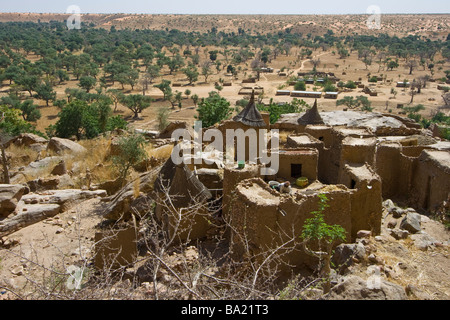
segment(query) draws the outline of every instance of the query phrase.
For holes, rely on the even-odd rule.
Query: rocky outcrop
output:
[[[396,284],[390,282],[380,277],[372,278],[365,280],[358,276],[353,275],[342,278],[341,280],[337,285],[332,288],[330,294],[328,295],[328,299],[333,300],[407,300],[408,298],[404,289],[404,288]]]
[[[152,202],[153,202],[149,195],[153,190],[153,186],[156,176],[159,171],[158,168],[140,175],[138,179],[127,184],[114,195],[101,200],[106,203],[103,213],[104,217],[109,220],[115,220],[126,219],[130,217],[132,213],[145,213],[149,208]],[[139,183],[139,190],[137,190],[137,183]]]
[[[30,133],[24,133],[15,137],[7,142],[6,147],[9,147],[9,145],[13,144],[17,146],[23,146],[30,147],[31,145],[38,144],[45,144],[49,141],[37,135]]]
[[[54,152],[58,154],[69,153],[82,153],[87,151],[84,147],[73,141],[66,139],[54,137],[52,138],[51,138],[47,146],[47,150],[53,151]]]
[[[9,216],[16,208],[19,201],[24,193],[25,193],[26,187],[22,185],[0,184],[0,219]]]

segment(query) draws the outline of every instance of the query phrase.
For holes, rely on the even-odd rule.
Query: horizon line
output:
[[[296,14],[288,13],[148,13],[126,12],[86,12],[81,12],[78,14],[87,15],[93,14],[102,15],[120,14],[139,15],[213,15],[232,15],[243,16],[250,15],[285,16],[298,16],[321,15],[371,15],[371,13],[300,13]],[[75,13],[59,12],[29,12],[0,12],[0,14],[52,14],[71,15]],[[415,13],[381,13],[381,15],[450,15],[450,12],[446,13],[425,13],[417,12]]]

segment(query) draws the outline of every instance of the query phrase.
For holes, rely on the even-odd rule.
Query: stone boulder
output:
[[[400,224],[400,228],[409,231],[412,235],[421,231],[421,218],[419,214],[417,213],[411,212],[407,212],[406,216],[403,219]]]
[[[26,191],[26,186],[22,185],[0,184],[0,218],[4,218],[8,216],[13,212],[14,212],[16,208],[18,203]]]
[[[366,252],[364,245],[361,242],[356,244],[341,244],[336,247],[332,259],[333,264],[338,268],[340,273],[345,273],[350,266],[354,263],[354,259],[361,261],[364,259]]]
[[[66,139],[54,137],[52,138],[51,138],[47,146],[47,150],[52,151],[58,154],[69,153],[82,153],[87,151],[84,147],[77,143],[73,141]]]
[[[425,251],[430,247],[434,246],[436,243],[438,241],[423,231],[422,233],[414,234],[410,237],[413,241],[415,246],[420,250]]]
[[[340,282],[332,288],[327,298],[331,300],[409,300],[403,287],[385,280],[381,276],[374,279],[365,280],[358,276],[351,275],[342,278]]]
[[[7,147],[12,144],[16,145],[17,146],[23,146],[30,147],[31,145],[38,144],[45,144],[49,141],[37,135],[30,133],[24,133],[19,135],[8,141],[6,145]]]
[[[72,206],[78,202],[98,197],[105,198],[107,194],[105,190],[101,190],[91,191],[75,189],[67,189],[63,190],[53,190],[40,193],[31,193],[22,197],[22,201],[26,204],[56,204],[60,206],[61,212],[67,210]]]
[[[135,181],[131,181],[112,196],[102,199],[103,202],[107,203],[104,207],[103,215],[106,219],[113,220],[118,220],[130,218],[131,214],[135,212],[144,213],[148,210],[152,200],[148,194],[152,192],[155,179],[160,168],[156,168],[139,176],[139,194],[136,198],[136,185]]]
[[[61,160],[53,169],[51,173],[51,175],[61,176],[67,173],[67,169],[66,164],[64,160]]]

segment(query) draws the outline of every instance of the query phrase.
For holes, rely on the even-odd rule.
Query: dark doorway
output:
[[[302,177],[302,164],[291,164],[291,177],[294,178],[298,178]]]
[[[356,181],[352,179],[351,182],[350,190],[351,189],[355,189],[356,185]]]

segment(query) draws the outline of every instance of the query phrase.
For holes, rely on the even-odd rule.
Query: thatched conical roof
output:
[[[255,94],[254,90],[253,90],[251,98],[248,104],[238,115],[233,118],[234,121],[243,123],[244,124],[248,126],[255,127],[263,127],[267,126],[261,114],[257,108],[256,106],[255,99]]]
[[[317,98],[312,108],[306,112],[303,116],[298,119],[298,123],[301,125],[317,125],[324,124],[324,122],[320,115],[318,111],[317,102]]]
[[[174,164],[170,157],[162,167],[154,185],[154,190],[163,193],[167,192],[172,198],[172,203],[177,207],[189,207],[189,205],[195,202],[202,202],[212,198],[211,192],[204,186],[190,169],[183,163],[179,165]]]

